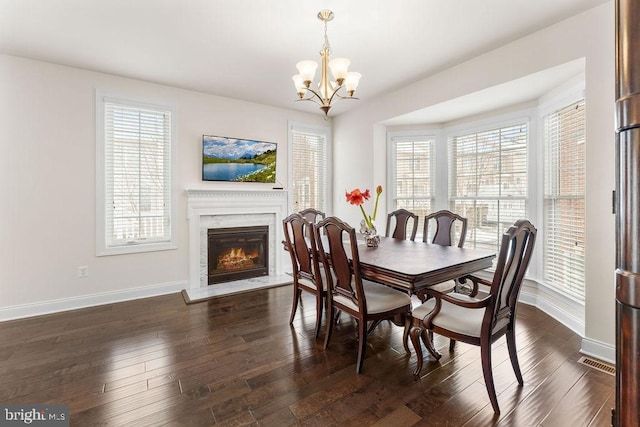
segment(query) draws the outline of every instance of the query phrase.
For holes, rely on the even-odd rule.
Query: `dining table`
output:
[[[433,285],[458,278],[491,267],[496,254],[486,250],[470,248],[460,248],[456,246],[445,246],[418,241],[402,240],[389,237],[380,237],[380,241],[377,247],[368,247],[364,241],[358,243],[358,247],[361,275],[365,279],[384,284],[422,297],[424,291]],[[344,245],[350,257],[351,255],[349,243]]]

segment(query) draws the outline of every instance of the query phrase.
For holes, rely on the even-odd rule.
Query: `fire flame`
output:
[[[255,265],[254,259],[259,258],[259,254],[255,251],[250,253],[246,253],[243,248],[231,248],[227,253],[223,254],[218,257],[216,270],[223,271],[236,270],[240,270],[254,267]]]

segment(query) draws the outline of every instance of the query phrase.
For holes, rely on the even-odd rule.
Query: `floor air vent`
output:
[[[577,361],[580,363],[602,372],[607,373],[611,375],[615,375],[615,368],[614,366],[596,359],[589,357],[583,356]]]

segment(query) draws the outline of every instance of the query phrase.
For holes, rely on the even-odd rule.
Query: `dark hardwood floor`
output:
[[[344,315],[326,352],[322,349],[323,335],[316,341],[313,337],[315,303],[306,294],[293,327],[288,326],[292,287],[287,286],[216,299],[186,306],[180,294],[157,297],[14,321],[0,323],[0,403],[69,404],[72,426],[113,425],[140,426],[255,425],[278,426],[292,425],[465,426],[609,426],[614,399],[614,377],[577,363],[581,338],[539,310],[520,304],[517,328],[519,357],[525,384],[519,388],[511,367],[504,338],[493,344],[494,375],[502,414],[495,418],[483,382],[478,348],[458,343],[454,353],[448,353],[448,341],[436,336],[436,345],[444,355],[438,363],[427,357],[420,379],[414,380],[415,355],[407,356],[403,350],[401,329],[385,321],[370,335],[362,374],[355,373],[357,331],[354,323]]]

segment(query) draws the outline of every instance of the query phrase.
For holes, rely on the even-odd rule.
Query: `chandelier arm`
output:
[[[351,96],[343,96],[337,93],[334,93],[334,97],[335,96],[339,99],[351,99],[358,100],[359,98]],[[333,99],[333,96],[332,97]]]
[[[324,104],[318,100],[322,100],[321,96],[315,91],[313,89],[307,88],[307,91],[312,93],[313,94],[308,97],[302,98],[295,100],[298,101],[312,101],[322,107]]]
[[[334,97],[337,96],[339,100],[340,99],[343,99],[347,97],[343,96],[342,96],[338,94],[338,92],[342,87],[343,89],[343,85],[340,85],[334,90],[332,94],[328,100],[328,103],[331,104],[331,101],[332,103]]]

